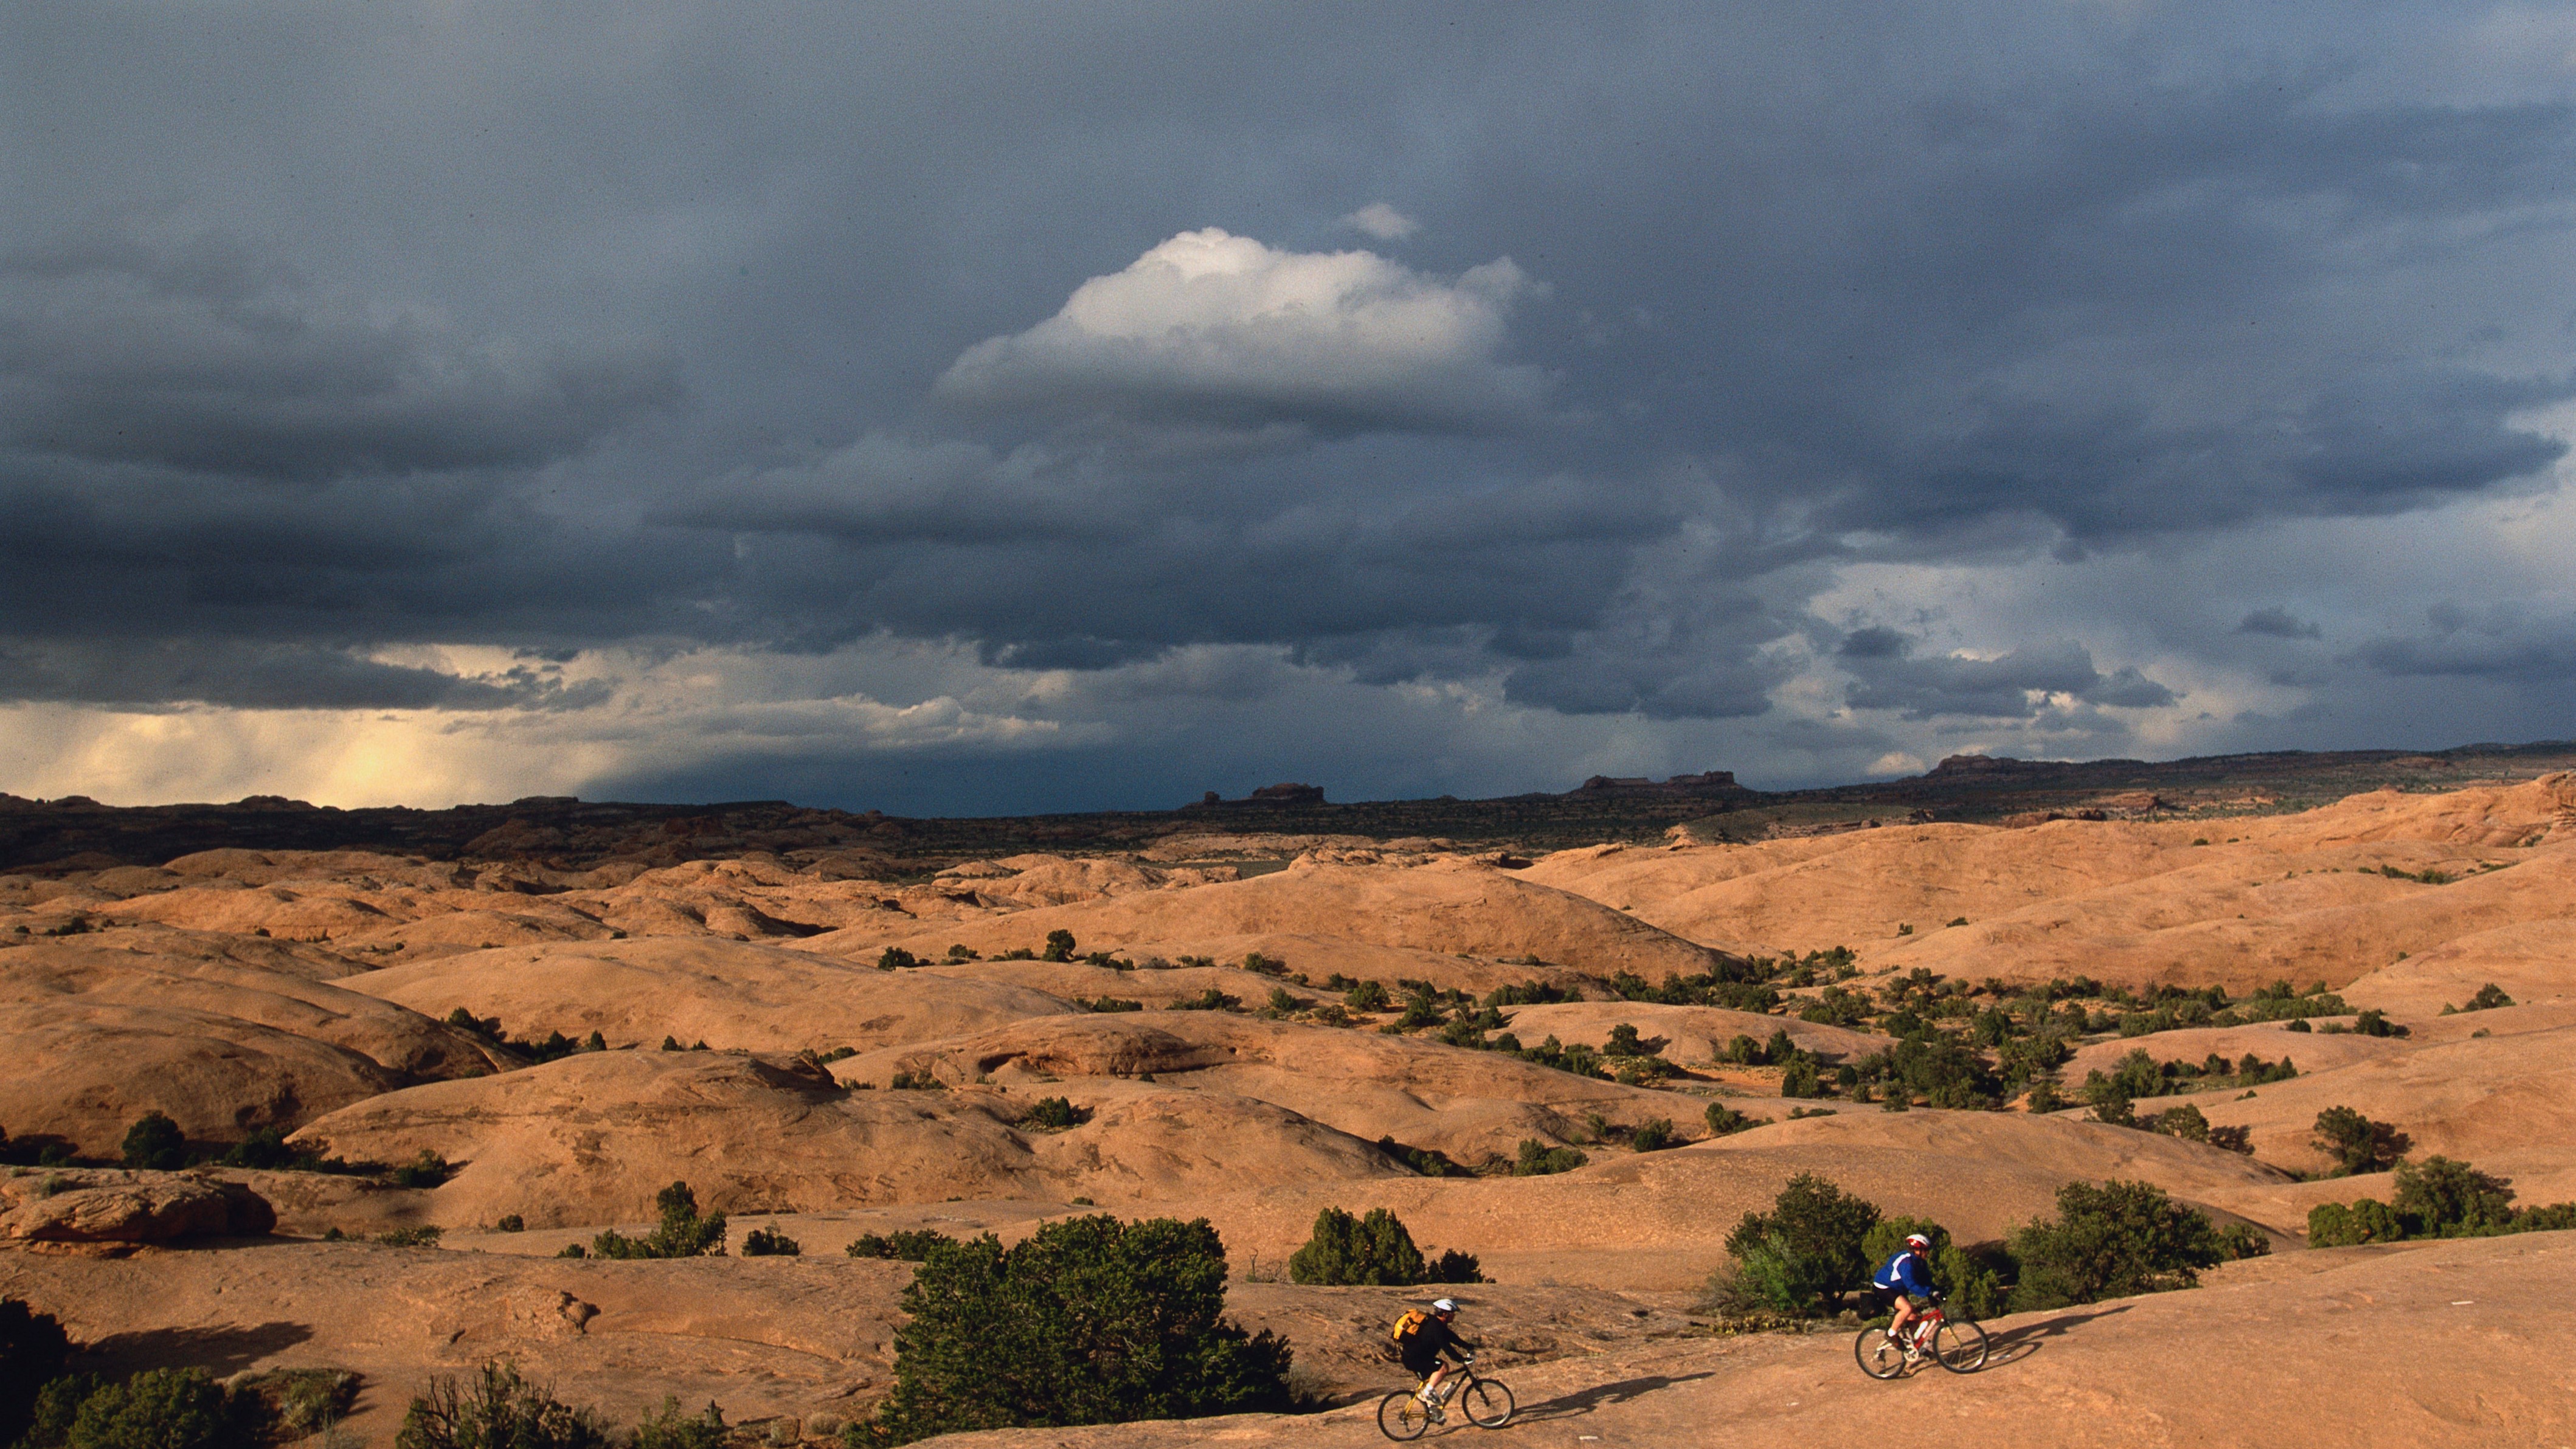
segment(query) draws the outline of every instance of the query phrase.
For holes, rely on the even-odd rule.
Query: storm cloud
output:
[[[751,789],[769,759],[820,803],[992,801],[978,750],[1065,760],[1030,805],[1146,804],[1305,772],[1345,793],[1553,788],[1587,774],[1733,766],[1765,784],[1891,771],[1962,747],[2060,755],[2384,743],[2389,732],[2544,733],[2576,676],[2554,556],[2576,413],[2576,126],[2575,29],[2521,10],[1865,8],[1818,14],[1504,7],[1316,12],[1258,5],[877,13],[656,4],[638,7],[135,10],[53,6],[0,21],[21,78],[0,101],[11,195],[0,245],[0,710],[482,713],[528,789]]]

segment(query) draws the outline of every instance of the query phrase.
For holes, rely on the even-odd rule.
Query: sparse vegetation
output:
[[[1732,1261],[1711,1283],[1711,1298],[1723,1311],[1738,1314],[1754,1309],[1795,1319],[1831,1313],[1840,1296],[1863,1285],[1870,1267],[1864,1258],[1864,1244],[1881,1217],[1878,1208],[1816,1175],[1800,1173],[1780,1190],[1769,1213],[1746,1213],[1724,1244]]]
[[[1070,1128],[1085,1120],[1086,1114],[1076,1107],[1064,1096],[1052,1096],[1039,1099],[1021,1114],[1017,1124],[1026,1129],[1057,1131]]]
[[[1561,1174],[1585,1166],[1589,1160],[1585,1153],[1571,1147],[1549,1147],[1536,1139],[1521,1139],[1511,1175],[1525,1177]]]
[[[2114,1181],[2101,1184],[2071,1182],[2058,1189],[2056,1217],[2026,1224],[2009,1235],[2008,1248],[2019,1269],[2010,1307],[2016,1312],[2094,1302],[2103,1298],[2194,1286],[2199,1272],[2228,1259],[2232,1253],[2204,1213],[2173,1201],[2160,1189],[2143,1182]]]
[[[854,1258],[869,1258],[919,1263],[926,1260],[932,1250],[938,1246],[954,1244],[959,1240],[931,1229],[900,1230],[888,1235],[866,1233],[853,1240],[845,1249],[845,1255]]]
[[[1372,1208],[1361,1218],[1339,1208],[1327,1207],[1317,1214],[1308,1241],[1293,1253],[1288,1268],[1293,1283],[1324,1286],[1361,1285],[1408,1286],[1428,1280],[1426,1262],[1405,1225],[1387,1208]]]
[[[128,1168],[168,1171],[189,1166],[189,1157],[183,1133],[174,1120],[162,1112],[155,1110],[147,1113],[131,1125],[122,1142],[122,1160]]]
[[[589,1248],[589,1256],[616,1259],[668,1259],[723,1254],[727,1228],[726,1214],[701,1215],[693,1191],[685,1181],[675,1181],[657,1194],[658,1226],[643,1238],[631,1238],[608,1229],[595,1236]]]
[[[2481,986],[2464,1005],[2456,1007],[2446,1004],[2442,1013],[2446,1015],[2509,1007],[2516,1005],[2515,1000],[2490,981]]]
[[[1630,1133],[1629,1144],[1634,1152],[1643,1153],[1658,1151],[1681,1145],[1675,1134],[1672,1121],[1659,1118],[1640,1123]]]
[[[909,1320],[896,1332],[896,1388],[869,1423],[852,1429],[853,1443],[901,1443],[945,1432],[1020,1426],[1060,1426],[1286,1409],[1291,1346],[1270,1333],[1250,1334],[1221,1318],[1227,1266],[1221,1239],[1205,1221],[1151,1220],[1128,1224],[1104,1215],[1048,1224],[1009,1249],[991,1235],[934,1249],[902,1297]]]
[[[433,1377],[425,1391],[411,1402],[395,1441],[396,1449],[606,1449],[610,1442],[608,1427],[594,1411],[565,1404],[548,1389],[528,1382],[509,1362],[486,1362],[475,1377],[462,1384],[453,1378]]]
[[[435,1225],[415,1225],[378,1234],[372,1241],[385,1246],[407,1248],[425,1248],[436,1247],[443,1237],[444,1229]]]
[[[55,1379],[37,1392],[26,1437],[20,1443],[27,1449],[254,1449],[267,1441],[275,1424],[269,1402],[254,1390],[229,1388],[216,1382],[201,1368],[147,1370],[118,1383],[79,1374]]]
[[[2338,1106],[2319,1112],[2314,1124],[2312,1144],[2336,1162],[2328,1176],[2345,1176],[2381,1172],[2392,1168],[2411,1146],[2409,1138],[2390,1124],[2373,1120],[2348,1107]]]
[[[1039,959],[1051,962],[1067,962],[1073,959],[1076,948],[1076,939],[1070,931],[1060,928],[1048,932]]]
[[[800,1256],[802,1252],[801,1244],[773,1225],[755,1228],[745,1235],[740,1254],[745,1257],[776,1256]]]
[[[721,1449],[728,1441],[729,1431],[719,1407],[711,1400],[700,1414],[684,1416],[676,1396],[666,1396],[658,1411],[648,1411],[630,1436],[628,1449]]]
[[[1720,1102],[1710,1102],[1704,1112],[1704,1123],[1712,1136],[1726,1136],[1758,1126],[1769,1125],[1769,1119],[1750,1117]]]

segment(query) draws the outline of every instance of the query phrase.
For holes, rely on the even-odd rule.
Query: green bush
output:
[[[1051,962],[1064,962],[1072,960],[1076,949],[1076,940],[1071,931],[1059,928],[1049,932],[1045,939],[1044,949],[1039,959]]]
[[[644,1238],[629,1238],[610,1229],[595,1236],[588,1252],[592,1257],[617,1259],[666,1259],[723,1254],[727,1228],[727,1217],[722,1213],[700,1216],[693,1190],[683,1181],[676,1181],[657,1194],[658,1226]]]
[[[127,1168],[157,1170],[177,1170],[188,1166],[189,1160],[183,1133],[173,1119],[154,1109],[132,1124],[122,1143],[122,1160]]]
[[[765,1256],[801,1256],[801,1245],[774,1225],[752,1229],[745,1237],[741,1250],[744,1257]]]
[[[667,1394],[658,1412],[648,1411],[630,1436],[628,1449],[722,1449],[728,1438],[728,1427],[718,1406],[711,1400],[702,1414],[683,1416],[676,1396]]]
[[[2067,1183],[2057,1193],[2058,1216],[2024,1225],[2009,1236],[2009,1250],[2020,1265],[2020,1280],[2010,1301],[2014,1311],[2052,1308],[2141,1293],[2194,1286],[2199,1271],[2226,1260],[2229,1252],[2205,1214],[2172,1201],[2162,1190],[2146,1183],[2113,1181],[2105,1184]]]
[[[1704,1123],[1713,1136],[1731,1135],[1761,1125],[1769,1125],[1769,1119],[1752,1118],[1719,1102],[1710,1102],[1704,1113]]]
[[[844,1249],[848,1257],[894,1260],[919,1263],[925,1261],[935,1247],[955,1244],[958,1240],[935,1230],[919,1229],[899,1231],[890,1235],[862,1234]]]
[[[2506,1229],[2513,1220],[2512,1191],[2505,1180],[2477,1170],[2466,1163],[2436,1155],[2417,1163],[2401,1162],[2396,1169],[2393,1208],[2413,1236],[2438,1237],[2478,1236]]]
[[[1519,1143],[1512,1175],[1524,1177],[1561,1174],[1582,1167],[1588,1162],[1587,1156],[1579,1150],[1569,1147],[1550,1148],[1536,1139],[1524,1139]]]
[[[217,1159],[221,1165],[258,1170],[277,1170],[295,1167],[304,1155],[286,1143],[284,1128],[272,1125],[256,1129]]]
[[[1240,1005],[1240,999],[1213,987],[1208,987],[1197,996],[1174,1002],[1166,1009],[1177,1011],[1228,1011]]]
[[[1083,1119],[1083,1113],[1062,1095],[1038,1099],[1019,1119],[1019,1126],[1044,1130],[1063,1130],[1079,1124]]]
[[[2458,1010],[2472,1012],[2514,1006],[2516,1001],[2491,982],[2485,984]],[[2445,1006],[2445,1014],[2450,1014],[2453,1009]]]
[[[1426,1282],[1443,1284],[1474,1284],[1488,1281],[1481,1272],[1480,1261],[1477,1256],[1455,1249],[1442,1251],[1438,1258],[1427,1262]]]
[[[2326,1248],[2402,1240],[2408,1236],[2405,1226],[2391,1207],[2374,1199],[2363,1199],[2350,1204],[2324,1203],[2311,1208],[2307,1222],[2309,1247]]]
[[[435,1225],[418,1225],[380,1233],[372,1240],[378,1244],[395,1247],[436,1247],[443,1236],[443,1229]]]
[[[1781,1086],[1781,1093],[1784,1098],[1799,1099],[1811,1099],[1824,1095],[1815,1059],[1801,1051],[1789,1060],[1784,1071]]]
[[[393,1186],[410,1189],[433,1189],[447,1181],[454,1169],[441,1155],[424,1148],[412,1162],[395,1168],[389,1176]]]
[[[525,1230],[525,1222],[523,1216],[516,1213],[503,1215],[494,1223],[494,1231],[505,1233],[517,1233]]]
[[[237,1379],[233,1387],[257,1393],[267,1405],[269,1414],[284,1439],[301,1438],[326,1431],[344,1418],[354,1406],[360,1384],[359,1374],[332,1368],[275,1369]]]
[[[1141,1012],[1144,1008],[1140,1001],[1112,997],[1105,995],[1083,1004],[1088,1011],[1095,1013]]]
[[[2269,1255],[2272,1250],[2270,1237],[2261,1229],[2248,1222],[2237,1222],[2229,1225],[2220,1231],[2220,1240],[2229,1259],[2238,1261]]]
[[[2335,1161],[2334,1177],[2387,1171],[2410,1147],[2409,1139],[2390,1124],[2375,1121],[2348,1107],[2338,1106],[2320,1112],[2314,1122],[2312,1145]]]
[[[1672,1121],[1659,1118],[1642,1123],[1633,1129],[1630,1140],[1631,1149],[1640,1153],[1659,1151],[1681,1145],[1675,1136]]]
[[[1746,1213],[1726,1241],[1726,1250],[1736,1262],[1736,1290],[1745,1302],[1785,1314],[1813,1317],[1830,1311],[1835,1299],[1865,1284],[1871,1265],[1864,1259],[1864,1244],[1881,1217],[1878,1207],[1813,1174],[1798,1174],[1780,1190],[1769,1213]]]
[[[147,1370],[117,1384],[82,1376],[56,1379],[37,1394],[25,1443],[31,1449],[254,1449],[265,1442],[273,1428],[272,1412],[266,1400],[249,1389],[227,1389],[198,1368]]]
[[[1388,1208],[1372,1208],[1361,1218],[1334,1206],[1319,1211],[1307,1241],[1290,1257],[1289,1270],[1292,1283],[1327,1286],[1358,1285],[1408,1286],[1427,1280],[1425,1260],[1405,1225]]]
[[[37,1397],[46,1384],[62,1373],[68,1354],[68,1339],[55,1316],[32,1310],[23,1299],[0,1299],[0,1443],[13,1444],[28,1431],[33,1419]]]
[[[918,956],[903,948],[890,946],[884,949],[875,963],[877,969],[881,971],[915,968],[925,964]]]
[[[1288,1409],[1290,1344],[1268,1332],[1252,1335],[1220,1318],[1227,1268],[1222,1241],[1209,1223],[1162,1219],[1126,1224],[1104,1214],[1045,1225],[1023,1242],[1006,1248],[993,1235],[934,1249],[900,1302],[909,1319],[896,1333],[896,1389],[853,1440],[895,1443],[953,1431],[1025,1426],[1047,1427]]]
[[[943,1091],[947,1085],[926,1068],[920,1071],[896,1071],[889,1081],[889,1090]]]
[[[412,1400],[395,1442],[396,1449],[605,1449],[610,1442],[607,1428],[592,1410],[572,1407],[555,1398],[550,1390],[529,1383],[508,1363],[488,1361],[474,1378],[461,1385],[454,1379],[434,1376],[425,1392]]]

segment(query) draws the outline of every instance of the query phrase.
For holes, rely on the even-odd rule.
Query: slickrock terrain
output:
[[[1209,1219],[1226,1244],[1233,1316],[1292,1339],[1303,1390],[1346,1405],[1317,1414],[979,1436],[997,1446],[1376,1443],[1367,1395],[1396,1377],[1373,1353],[1387,1319],[1432,1291],[1280,1282],[1322,1209],[1392,1209],[1424,1249],[1474,1254],[1490,1281],[1456,1289],[1522,1401],[1524,1443],[1745,1443],[1939,1432],[1999,1444],[2347,1443],[2355,1432],[2431,1444],[2567,1443],[2576,1410],[2541,1334],[2576,1258],[2568,1232],[2308,1250],[2309,1210],[2394,1193],[2391,1173],[2332,1176],[2318,1115],[2349,1107],[2399,1137],[2410,1164],[2438,1153],[2509,1181],[2520,1207],[2576,1197],[2576,773],[2430,792],[2373,791],[2303,810],[2175,813],[2155,796],[2084,818],[1701,827],[1565,849],[1273,829],[1226,811],[1116,847],[923,860],[874,850],[858,817],[817,818],[711,857],[700,835],[629,821],[591,836],[485,824],[475,850],[208,848],[150,864],[73,861],[0,879],[0,1290],[63,1318],[91,1368],[338,1366],[366,1379],[349,1432],[384,1443],[424,1379],[501,1356],[628,1421],[669,1394],[817,1441],[888,1393],[908,1263],[842,1254],[861,1234],[996,1232],[1006,1243],[1084,1213]],[[1804,1173],[1985,1246],[2052,1212],[2067,1183],[2146,1182],[2272,1252],[2214,1270],[2201,1288],[1997,1319],[1991,1367],[1876,1384],[1855,1371],[1846,1323],[1817,1334],[1726,1333],[1702,1291],[1737,1224]],[[606,1228],[641,1235],[675,1180],[706,1210],[801,1241],[801,1258],[558,1259]],[[169,1117],[166,1161],[122,1165],[138,1121]]]

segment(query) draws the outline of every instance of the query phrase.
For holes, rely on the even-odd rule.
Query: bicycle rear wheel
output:
[[[1881,1328],[1868,1328],[1857,1335],[1854,1344],[1855,1357],[1861,1370],[1874,1379],[1891,1380],[1905,1373],[1907,1362],[1902,1343]]]
[[[1975,1323],[1957,1320],[1946,1320],[1937,1327],[1932,1347],[1935,1359],[1944,1368],[1955,1373],[1971,1373],[1983,1367],[1989,1354],[1986,1332]]]
[[[1492,1429],[1503,1427],[1511,1420],[1516,1408],[1512,1393],[1506,1385],[1494,1380],[1480,1378],[1470,1383],[1460,1395],[1459,1403],[1469,1421],[1481,1428]]]
[[[1388,1394],[1380,1402],[1377,1413],[1378,1426],[1388,1438],[1399,1441],[1409,1441],[1420,1437],[1430,1425],[1427,1410],[1413,1392],[1400,1390]]]

